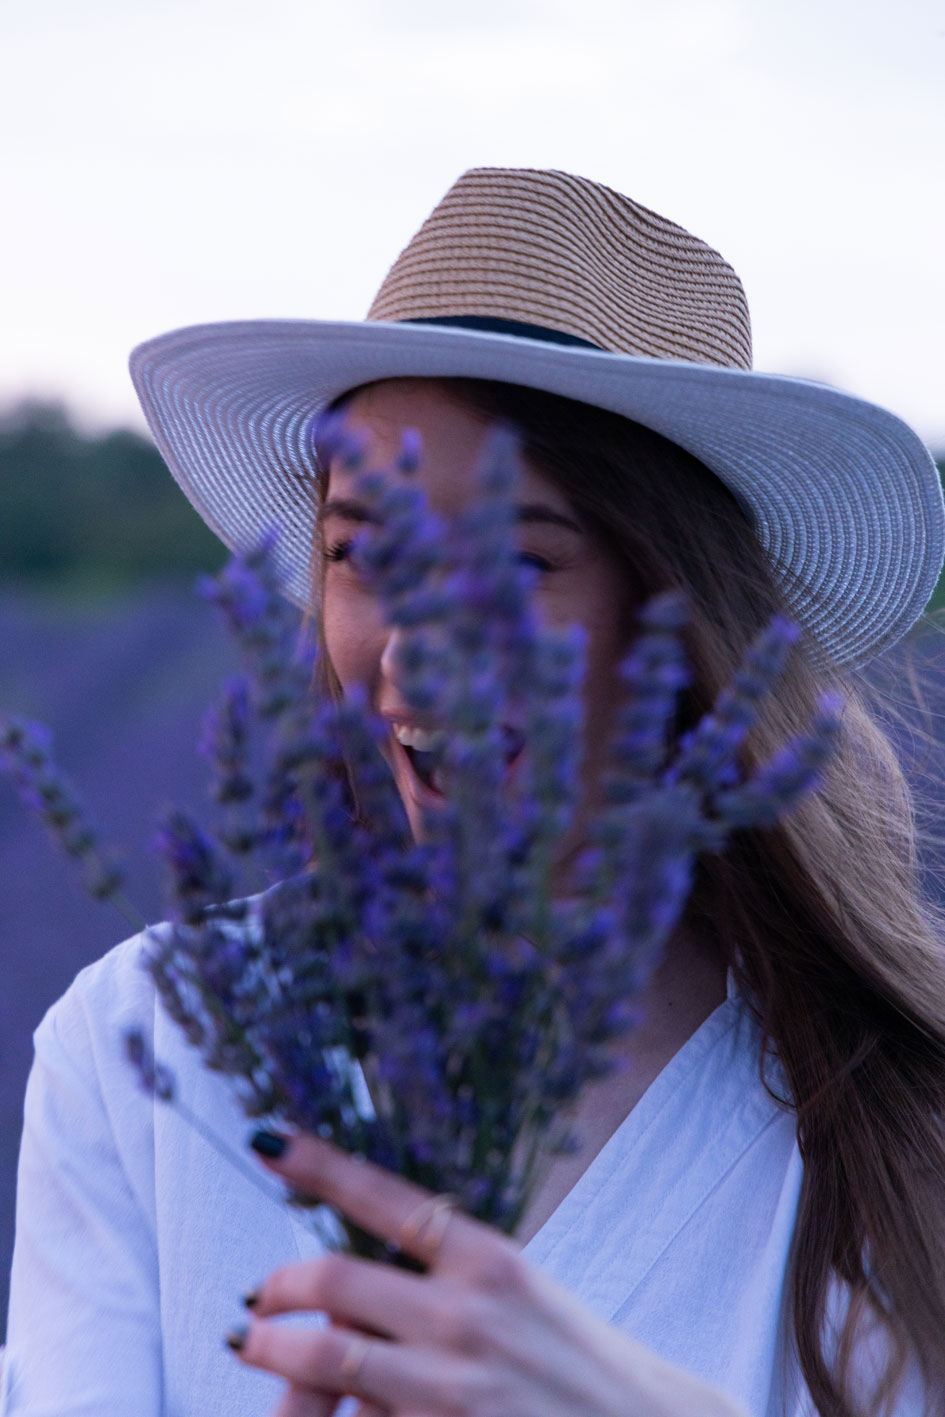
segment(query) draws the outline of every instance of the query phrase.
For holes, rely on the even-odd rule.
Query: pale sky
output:
[[[0,129],[6,137],[0,263],[0,403],[25,393],[65,398],[86,423],[140,423],[125,364],[134,343],[179,324],[252,317],[362,318],[388,265],[456,176],[473,165],[555,166],[600,180],[682,224],[720,249],[744,280],[754,321],[756,367],[828,380],[900,412],[938,450],[945,445],[945,0],[474,0],[138,0],[4,0],[0,25]]]

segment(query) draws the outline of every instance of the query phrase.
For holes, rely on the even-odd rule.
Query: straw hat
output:
[[[307,603],[313,521],[311,428],[318,411],[343,392],[373,380],[399,376],[468,376],[528,385],[625,415],[659,432],[694,454],[730,488],[750,516],[780,582],[788,610],[835,660],[861,665],[899,638],[920,615],[937,581],[945,548],[945,520],[940,482],[932,458],[914,432],[893,414],[829,387],[803,380],[751,372],[750,320],[741,281],[721,255],[680,227],[600,184],[560,172],[486,168],[469,171],[456,182],[394,263],[363,323],[281,320],[212,324],[176,330],[138,346],[131,358],[132,377],[159,449],[194,507],[230,548],[247,550],[267,529],[278,528],[280,569],[288,596]]]

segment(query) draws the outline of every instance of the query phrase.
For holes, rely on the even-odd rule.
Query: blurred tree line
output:
[[[222,565],[227,553],[186,501],[152,442],[134,432],[119,429],[95,436],[79,432],[61,404],[28,400],[0,417],[0,580],[70,586],[80,583],[91,589],[117,589],[149,579],[189,578],[198,571],[212,572]],[[932,600],[932,608],[945,608],[945,576]],[[945,457],[937,461],[945,477]]]
[[[70,586],[80,583],[92,590],[118,589],[147,580],[191,577],[198,571],[215,571],[225,560],[226,551],[193,510],[170,475],[159,452],[148,439],[122,428],[96,435],[79,432],[63,405],[29,400],[0,416],[0,578],[7,582]]]

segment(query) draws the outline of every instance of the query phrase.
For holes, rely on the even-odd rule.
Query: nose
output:
[[[404,639],[404,629],[399,626],[387,626],[386,631],[386,637],[380,660],[380,671],[382,679],[392,684],[397,682],[399,671],[397,667],[397,658],[400,647]]]

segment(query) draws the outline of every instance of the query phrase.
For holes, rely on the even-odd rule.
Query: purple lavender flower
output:
[[[688,780],[704,789],[738,780],[737,755],[756,721],[761,703],[782,671],[789,652],[799,635],[797,626],[782,617],[775,617],[755,641],[730,686],[723,690],[716,704],[681,745],[673,770],[673,777]]]
[[[751,826],[770,827],[794,808],[801,798],[816,788],[822,777],[839,734],[843,703],[839,695],[829,694],[821,697],[809,731],[786,746],[760,767],[751,779],[717,794],[713,803],[719,819],[728,830]]]
[[[234,878],[218,845],[199,825],[183,812],[176,810],[169,813],[155,835],[154,849],[167,866],[172,917],[190,923],[198,922],[208,907],[226,902],[233,894]]]
[[[226,686],[219,706],[211,710],[205,718],[200,746],[202,754],[212,765],[215,772],[213,795],[218,803],[241,803],[253,795],[254,785],[249,772],[248,741],[250,714],[250,685],[245,675],[239,675],[231,679]]]
[[[128,1060],[138,1073],[144,1091],[164,1102],[173,1102],[175,1094],[175,1086],[173,1078],[169,1071],[154,1060],[153,1051],[140,1029],[135,1028],[127,1031],[125,1035],[125,1049]]]
[[[53,762],[51,735],[46,727],[17,718],[0,715],[0,769],[8,773],[24,804],[43,822],[65,853],[75,859],[83,869],[86,889],[98,900],[113,902],[137,923],[141,921],[130,908],[121,894],[125,875],[113,855],[100,848],[100,835],[83,801],[67,776]]]
[[[638,616],[642,633],[621,666],[621,674],[629,692],[620,719],[614,758],[615,773],[607,784],[608,801],[632,801],[636,790],[644,790],[665,765],[673,737],[674,721],[681,692],[688,686],[691,677],[681,638],[687,619],[685,599],[679,593],[667,593],[653,599]]]

